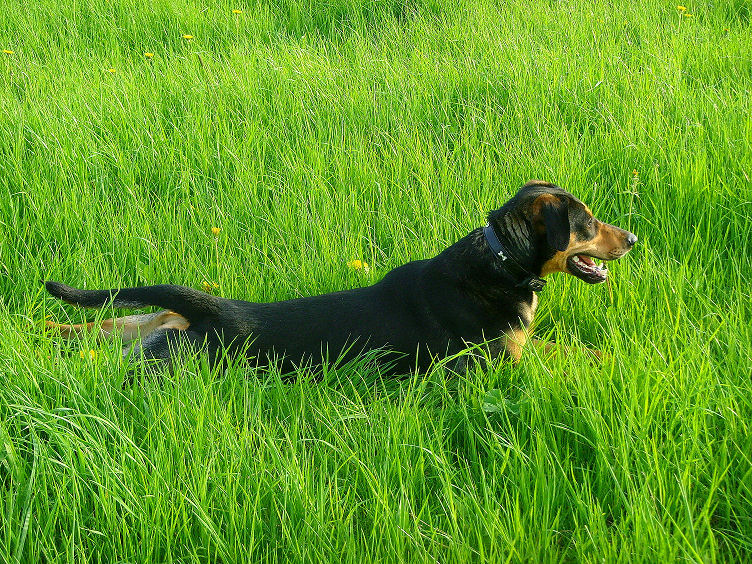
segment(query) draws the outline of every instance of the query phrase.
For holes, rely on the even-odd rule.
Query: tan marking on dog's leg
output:
[[[91,331],[94,325],[93,322],[85,324],[69,325],[71,324],[61,324],[50,321],[45,321],[45,325],[47,330],[58,334],[62,339],[74,339],[80,337],[86,332]]]
[[[527,340],[527,333],[521,329],[513,329],[504,335],[504,349],[509,358],[515,363],[519,362],[522,354],[522,349]]]
[[[46,323],[47,328],[52,331],[56,332],[64,339],[74,339],[81,338],[84,334],[95,332],[94,336],[97,340],[106,341],[111,339],[116,328],[124,328],[123,337],[123,341],[127,342],[135,338],[132,328],[137,327],[142,324],[146,325],[157,314],[149,314],[147,315],[136,315],[119,318],[113,318],[104,320],[97,326],[97,322],[90,322],[83,324],[60,324],[48,321]]]
[[[571,354],[576,351],[586,352],[593,356],[596,361],[601,361],[603,355],[601,351],[596,349],[592,349],[585,347],[571,347],[551,342],[545,341],[541,339],[533,337],[530,343],[545,355],[561,355],[566,356]]]
[[[167,329],[186,330],[190,325],[188,319],[181,315],[171,311],[162,312],[164,315],[160,318],[161,324],[156,328],[161,329]]]
[[[123,345],[139,338],[143,338],[157,329],[171,329],[184,330],[188,328],[190,324],[186,318],[174,312],[165,310],[156,313],[132,315],[104,320],[96,327],[96,322],[71,325],[54,323],[47,320],[46,325],[49,330],[56,331],[63,339],[72,339],[79,338],[85,333],[96,331],[95,337],[99,340],[104,341],[111,340],[115,331],[120,331]]]
[[[555,343],[549,342],[536,337],[532,337],[530,342],[536,349],[544,355],[554,354],[555,353],[563,348]],[[566,352],[566,349],[563,350]]]
[[[114,322],[115,329],[122,331],[122,340],[124,344],[128,343],[139,338],[144,338],[153,332],[160,329],[171,329],[184,330],[188,328],[190,324],[186,318],[172,311],[165,310],[155,313],[149,314],[126,316],[112,320],[108,320],[102,324],[105,330],[104,323],[108,322]],[[112,328],[108,327],[109,332],[112,333]]]

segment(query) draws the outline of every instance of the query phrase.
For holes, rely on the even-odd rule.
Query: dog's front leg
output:
[[[571,347],[558,344],[554,342],[546,341],[536,337],[531,337],[530,340],[531,344],[536,347],[539,353],[546,356],[556,354],[569,355],[575,352],[586,352],[593,356],[598,361],[602,360],[603,356],[602,352],[599,350],[586,347]]]
[[[528,339],[527,333],[522,329],[512,329],[503,336],[503,343],[504,355],[515,364],[520,360],[522,353],[522,349]]]

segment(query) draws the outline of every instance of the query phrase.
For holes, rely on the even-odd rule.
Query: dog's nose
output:
[[[626,239],[626,243],[630,248],[634,246],[638,239],[637,236],[631,233],[628,233]]]

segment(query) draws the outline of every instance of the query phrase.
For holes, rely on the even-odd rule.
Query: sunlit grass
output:
[[[5,3],[0,11],[0,413],[0,562],[73,561],[594,561],[744,561],[752,557],[752,340],[750,296],[752,211],[752,37],[747,0],[680,6],[669,3],[362,1],[207,4],[87,0],[78,2]],[[453,375],[441,366],[410,378],[383,380],[368,359],[314,376],[304,370],[292,378],[236,363],[221,374],[211,373],[200,357],[160,379],[145,375],[123,389],[128,369],[115,345],[58,342],[41,331],[44,318],[81,322],[87,314],[47,299],[39,280],[54,279],[89,288],[176,282],[228,297],[269,301],[370,284],[405,261],[431,256],[476,226],[530,177],[554,180],[588,203],[598,216],[638,234],[636,250],[611,268],[611,284],[593,287],[562,277],[552,279],[542,294],[536,333],[565,345],[598,347],[606,358],[595,366],[586,353],[548,359],[526,350],[521,364]]]

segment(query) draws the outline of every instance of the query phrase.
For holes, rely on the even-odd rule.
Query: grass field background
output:
[[[752,345],[750,282],[752,271],[752,4],[747,0],[677,5],[667,2],[360,0],[249,2],[93,0],[23,2],[0,0],[0,262],[0,562],[391,561],[428,562],[535,561],[738,562],[752,559]],[[593,287],[566,276],[553,277],[542,294],[536,332],[546,338],[607,351],[606,361],[593,366],[583,354],[549,359],[527,350],[520,365],[454,375],[441,368],[403,380],[382,381],[367,362],[283,381],[274,371],[256,373],[240,363],[217,375],[196,360],[166,378],[121,388],[127,370],[116,345],[62,344],[40,330],[44,318],[83,320],[86,314],[46,298],[39,280],[53,279],[88,288],[161,283],[209,284],[219,296],[269,301],[370,284],[396,265],[433,255],[475,227],[530,177],[555,181],[589,204],[599,218],[635,232],[641,239],[633,252],[611,268],[611,284]],[[368,262],[368,273],[347,268],[354,258]]]

